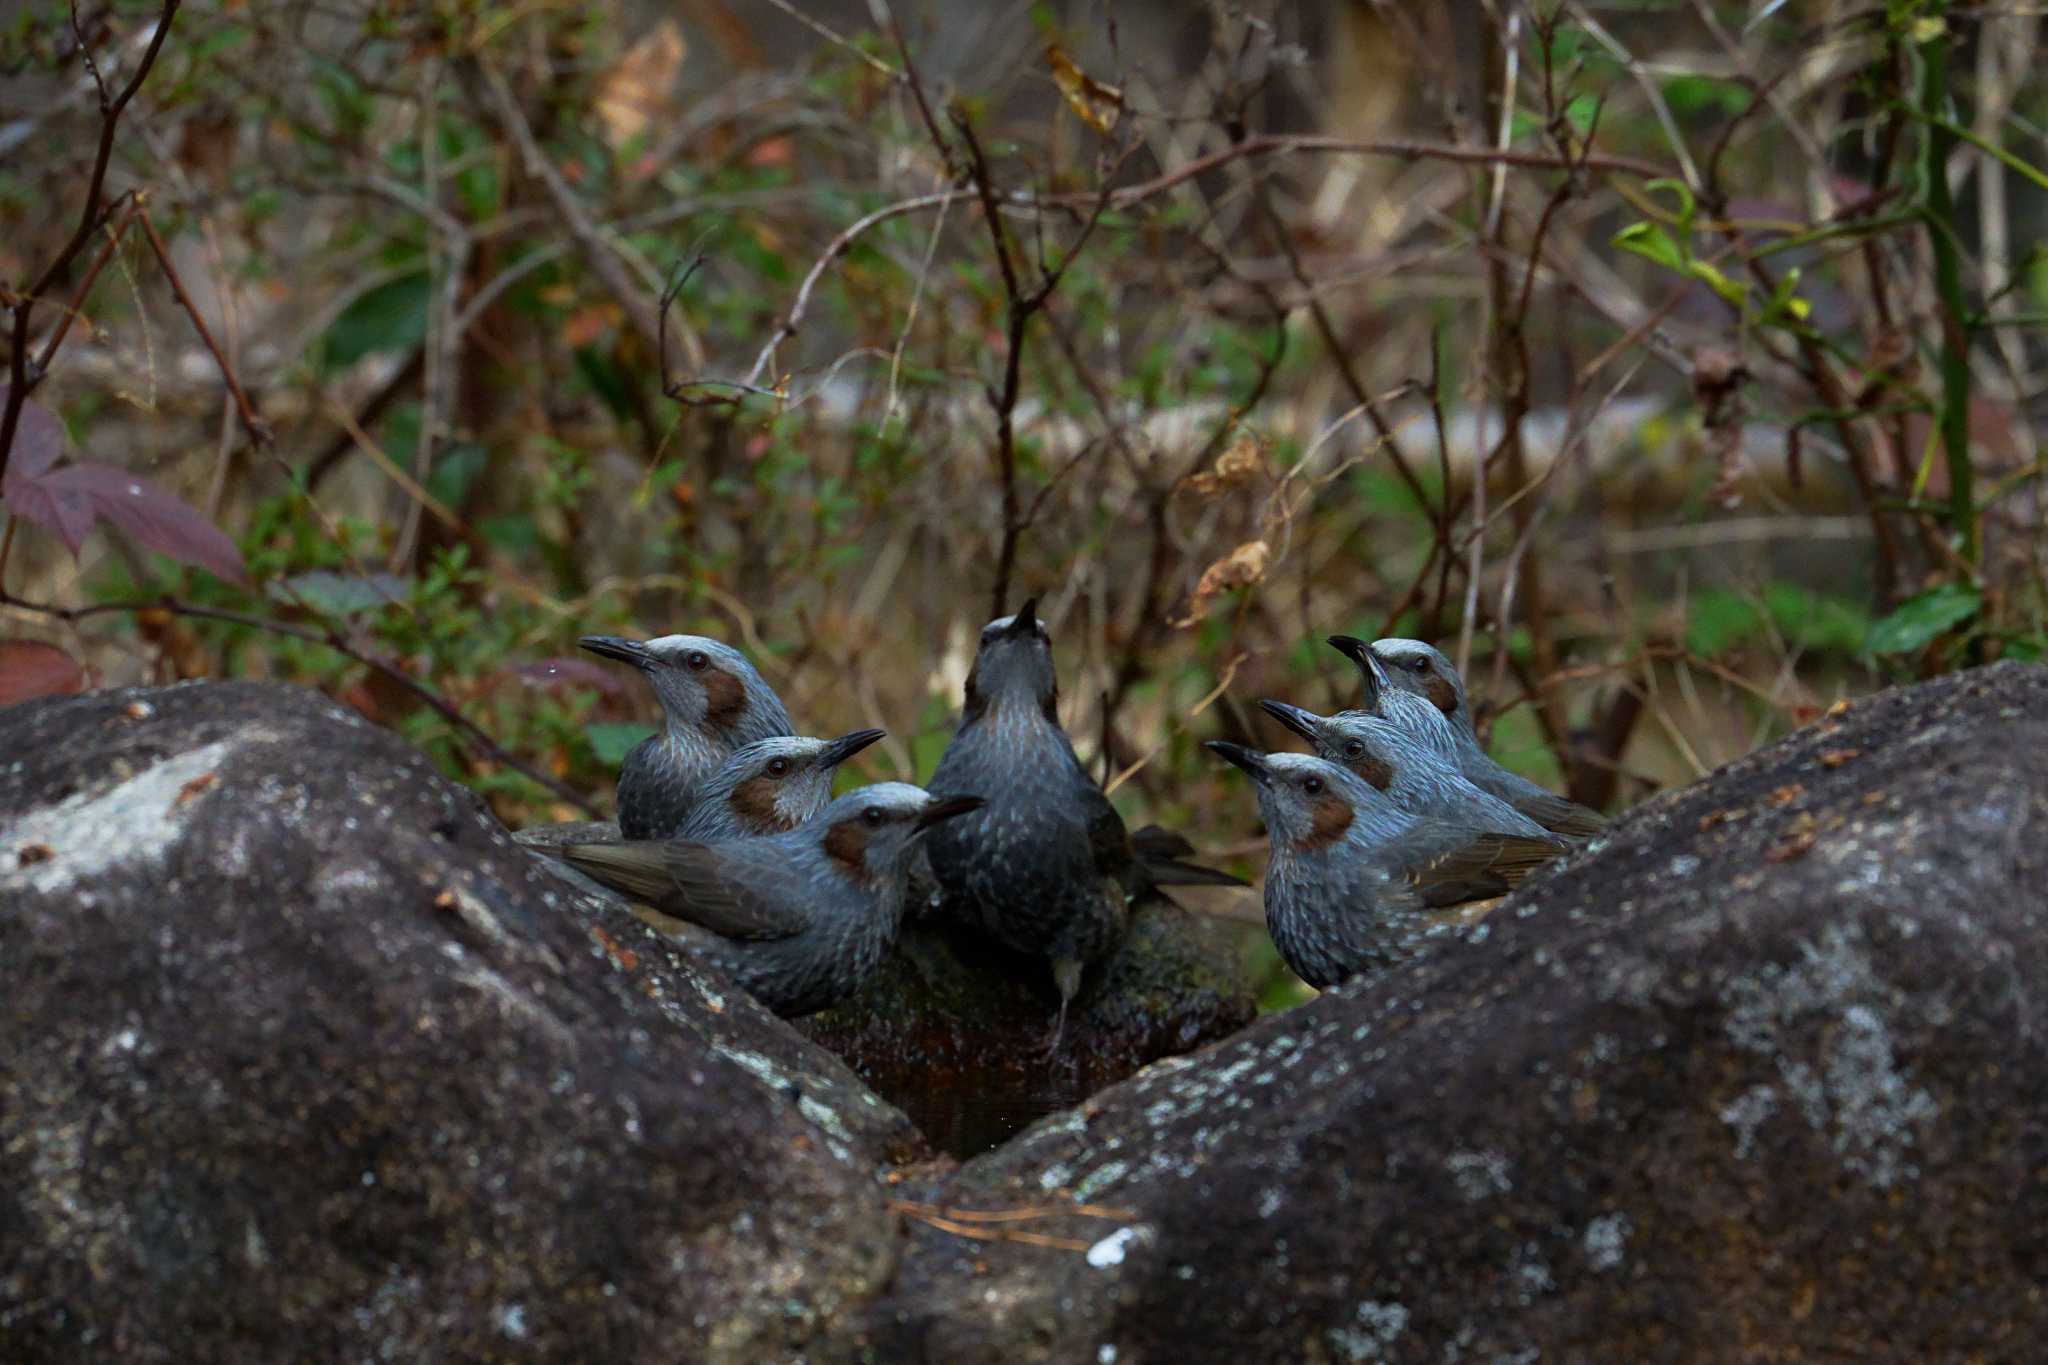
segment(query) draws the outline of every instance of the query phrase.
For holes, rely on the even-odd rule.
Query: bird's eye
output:
[[[1424,656],[1415,656],[1406,661],[1406,665],[1413,673],[1422,674],[1427,672],[1429,668],[1429,660]]]
[[[1304,791],[1310,795],[1315,795],[1324,791],[1325,781],[1319,777],[1311,776],[1304,780],[1302,786]]]
[[[771,776],[780,777],[787,775],[791,766],[786,758],[776,758],[771,760],[767,766],[767,771]]]
[[[686,656],[685,663],[691,670],[701,670],[707,667],[709,663],[709,656],[704,651],[692,651]]]
[[[869,827],[879,827],[885,822],[885,812],[879,807],[869,806],[862,813],[862,818]]]
[[[1343,750],[1346,757],[1355,759],[1363,755],[1365,747],[1361,741],[1354,739],[1346,743]]]

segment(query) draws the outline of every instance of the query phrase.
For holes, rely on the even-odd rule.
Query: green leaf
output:
[[[1689,600],[1686,633],[1686,646],[1689,652],[1702,657],[1710,658],[1735,645],[1745,642],[1754,636],[1762,623],[1762,612],[1749,596],[1725,589],[1705,589],[1694,593]]]
[[[1977,589],[1966,585],[1942,584],[1905,601],[1890,614],[1872,625],[1864,645],[1871,654],[1896,654],[1917,650],[1944,632],[1976,616],[1981,606],[1981,596]]]
[[[1687,74],[1667,78],[1659,84],[1671,108],[1680,115],[1711,114],[1735,115],[1743,112],[1753,100],[1750,91],[1740,83],[1707,76]]]
[[[429,280],[424,270],[391,281],[357,297],[330,325],[324,336],[324,365],[330,371],[345,368],[373,352],[401,350],[420,343],[426,332]]]
[[[608,766],[618,766],[637,744],[654,733],[653,727],[644,724],[624,722],[593,722],[583,728],[596,760]]]
[[[1616,234],[1611,243],[1616,247],[1644,257],[1675,271],[1684,271],[1686,267],[1685,259],[1678,246],[1660,224],[1644,221],[1629,225]]]
[[[1860,652],[1871,625],[1866,611],[1848,599],[1813,592],[1793,583],[1776,582],[1766,585],[1763,591],[1764,606],[1786,639],[1806,649],[1853,655]]]
[[[2039,635],[2023,635],[2008,639],[2003,646],[2001,658],[2024,662],[2038,662],[2048,650],[2048,641]]]
[[[1723,299],[1732,304],[1740,305],[1747,293],[1749,285],[1734,281],[1708,262],[1695,260],[1689,264],[1688,273],[1694,278],[1704,283]]]
[[[387,573],[351,575],[320,570],[301,573],[270,583],[265,592],[274,600],[291,605],[304,604],[331,615],[348,616],[379,609],[388,604],[404,602],[410,589],[409,580]]]
[[[453,508],[462,507],[475,483],[488,464],[488,450],[476,442],[455,442],[445,448],[436,460],[427,482],[428,491],[444,505]]]

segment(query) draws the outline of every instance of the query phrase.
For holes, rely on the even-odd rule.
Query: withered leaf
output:
[[[1108,137],[1113,131],[1123,111],[1124,97],[1120,89],[1096,81],[1080,69],[1056,41],[1046,48],[1046,62],[1069,108],[1085,123],[1100,135]]]

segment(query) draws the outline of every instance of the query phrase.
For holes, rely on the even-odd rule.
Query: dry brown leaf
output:
[[[630,48],[621,59],[599,77],[593,103],[610,145],[615,149],[645,131],[649,124],[669,108],[670,96],[688,47],[676,21],[665,18]]]
[[[1187,488],[1201,496],[1211,496],[1246,483],[1263,474],[1266,468],[1264,444],[1257,434],[1247,431],[1240,433],[1216,459],[1210,470],[1188,477]]]
[[[1270,547],[1264,539],[1242,543],[1228,555],[1212,563],[1201,576],[1184,613],[1170,622],[1176,628],[1185,628],[1194,624],[1205,616],[1215,598],[1225,592],[1257,583],[1264,576],[1270,557]]]
[[[1046,51],[1046,62],[1069,108],[1085,123],[1105,138],[1112,133],[1122,113],[1124,97],[1120,89],[1097,82],[1078,67],[1057,42],[1048,44]]]

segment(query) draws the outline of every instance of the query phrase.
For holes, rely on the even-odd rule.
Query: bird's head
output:
[[[788,731],[787,717],[776,695],[742,653],[719,641],[695,635],[670,635],[642,642],[612,636],[585,636],[578,645],[597,655],[632,664],[648,677],[671,729],[695,729],[731,744]]]
[[[1447,717],[1469,726],[1471,722],[1464,683],[1453,664],[1442,652],[1420,640],[1401,638],[1386,638],[1372,642],[1369,654],[1380,663],[1390,685],[1425,698]]]
[[[1029,599],[1014,613],[987,623],[980,634],[975,661],[966,683],[965,712],[969,719],[978,718],[993,707],[1012,705],[1033,706],[1057,724],[1057,686],[1048,632],[1036,616],[1036,598]]]
[[[1317,756],[1342,766],[1380,791],[1384,791],[1392,784],[1397,756],[1388,741],[1385,722],[1351,712],[1327,717],[1271,699],[1263,699],[1258,705],[1290,730],[1308,742]]]
[[[932,826],[983,807],[985,800],[977,795],[935,796],[914,785],[890,782],[858,788],[835,799],[818,819],[824,851],[843,873],[856,882],[870,883],[905,870],[913,844]]]
[[[1210,741],[1207,746],[1242,770],[1254,781],[1260,810],[1276,852],[1284,848],[1296,853],[1310,853],[1344,841],[1355,821],[1369,812],[1379,794],[1337,765],[1309,754],[1265,753],[1222,741]]]
[[[766,835],[790,829],[812,818],[828,803],[836,766],[884,736],[881,729],[863,729],[832,739],[780,736],[755,741],[735,751],[706,785],[700,800],[726,802],[741,828],[751,835]]]

